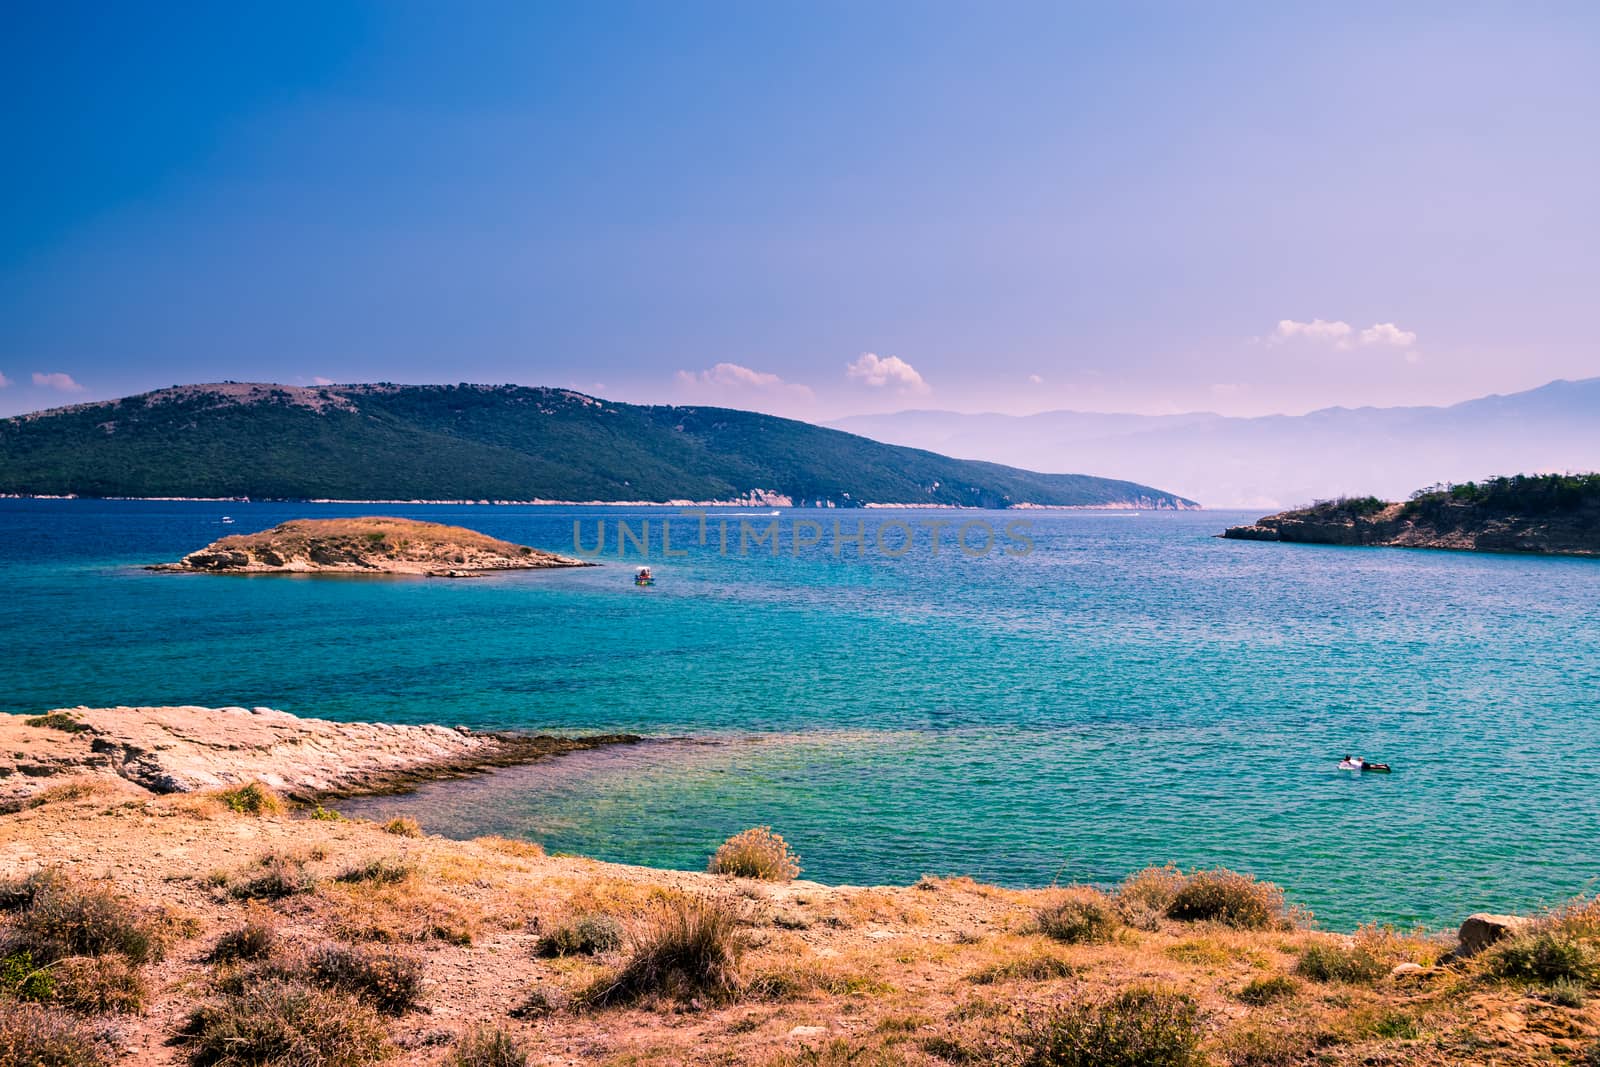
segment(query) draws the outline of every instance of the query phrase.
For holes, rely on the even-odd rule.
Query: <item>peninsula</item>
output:
[[[1357,546],[1380,546],[1600,557],[1600,474],[1505,477],[1420,491],[1405,502],[1387,502],[1374,497],[1341,498],[1259,519],[1253,524],[1228,528],[1221,536],[1232,539]]]
[[[493,538],[462,527],[389,517],[367,517],[346,519],[292,520],[262,532],[225,537],[172,563],[153,565],[151,570],[215,573],[319,573],[411,574],[450,577],[464,577],[498,570],[593,566],[584,561]]]
[[[1368,926],[1350,935],[1320,931],[1272,885],[1238,872],[1151,867],[1113,886],[1014,890],[959,877],[926,877],[913,886],[831,886],[797,879],[802,859],[765,827],[706,839],[709,871],[665,871],[548,854],[534,841],[492,836],[463,842],[432,836],[402,809],[377,822],[341,817],[331,796],[351,786],[350,767],[451,772],[494,751],[486,737],[441,727],[334,724],[264,710],[124,707],[0,717],[0,780],[18,800],[0,819],[0,1063],[220,1067],[529,1067],[536,1064],[915,1065],[979,1064],[1210,1067],[1394,1064],[1524,1067],[1591,1062],[1600,1049],[1600,905],[1590,898],[1535,918],[1474,914],[1456,931],[1428,935]]]

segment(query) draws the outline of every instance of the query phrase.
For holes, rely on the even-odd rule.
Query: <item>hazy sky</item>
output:
[[[541,3],[78,4],[17,1],[0,13],[0,135],[0,413],[199,380],[472,381],[567,385],[623,400],[721,403],[814,418],[914,406],[972,410],[1301,411],[1330,404],[1442,402],[1600,373],[1600,4],[1355,4]]]

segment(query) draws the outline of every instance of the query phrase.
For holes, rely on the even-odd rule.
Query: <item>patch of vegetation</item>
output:
[[[26,726],[53,729],[63,732],[76,734],[89,731],[90,727],[69,713],[61,711],[53,711],[43,715],[31,717],[24,720]]]
[[[1299,992],[1300,984],[1287,975],[1273,975],[1255,978],[1245,985],[1238,995],[1242,1002],[1255,1006],[1260,1006],[1293,997]]]
[[[1543,998],[1549,1002],[1558,1006],[1577,1009],[1583,1007],[1587,1000],[1587,989],[1586,984],[1563,978],[1553,981],[1543,992]]]
[[[1492,947],[1486,955],[1485,962],[1489,972],[1499,978],[1551,984],[1563,980],[1588,986],[1600,983],[1600,964],[1592,946],[1557,929],[1544,928],[1519,935]]]
[[[540,937],[536,947],[537,954],[547,957],[556,957],[576,955],[594,955],[615,950],[621,946],[623,938],[622,926],[614,917],[603,913],[583,913],[563,923]]]
[[[1296,965],[1296,973],[1311,980],[1324,983],[1334,982],[1370,986],[1390,971],[1390,965],[1366,946],[1358,943],[1350,947],[1318,942],[1306,947]]]
[[[261,960],[270,954],[277,939],[277,924],[265,915],[252,915],[236,926],[220,935],[206,957],[208,962],[217,963]]]
[[[1202,1035],[1196,1003],[1184,994],[1154,988],[1134,987],[1104,1000],[1073,1002],[1032,1020],[1020,1037],[1024,1067],[1201,1067],[1204,1060],[1199,1048]]]
[[[416,873],[416,867],[401,860],[382,857],[378,857],[358,866],[346,869],[336,876],[335,881],[346,884],[395,885],[405,882]]]
[[[270,788],[258,782],[251,782],[235,788],[222,791],[216,794],[218,800],[235,813],[256,816],[281,814],[287,809],[281,798]]]
[[[23,950],[11,953],[0,959],[0,993],[22,1000],[37,1002],[48,1002],[54,998],[56,986],[54,974],[47,964],[42,966],[35,961],[30,951]]]
[[[1211,921],[1242,929],[1266,929],[1282,924],[1286,916],[1283,891],[1274,884],[1257,880],[1253,877],[1223,868],[1199,871],[1188,876],[1167,905],[1166,916],[1179,921]]]
[[[1600,503],[1600,473],[1572,475],[1560,474],[1502,476],[1481,481],[1432,487],[1416,492],[1401,510],[1404,517],[1435,517],[1451,507],[1469,506],[1487,511],[1503,513],[1536,514],[1575,510]]]
[[[143,1010],[148,1000],[149,990],[139,967],[116,955],[97,957],[67,957],[52,966],[55,989],[51,999],[56,1004],[84,1014],[135,1013]]]
[[[317,804],[309,814],[309,818],[319,821],[327,821],[334,822],[345,821],[344,816],[337,811],[325,808],[321,804]]]
[[[1312,1057],[1320,1042],[1318,1034],[1302,1025],[1275,1023],[1271,1025],[1254,1025],[1227,1033],[1220,1042],[1222,1054],[1229,1067],[1297,1067],[1316,1062]]]
[[[229,892],[236,898],[250,900],[276,900],[312,891],[315,886],[315,880],[308,870],[304,861],[296,857],[273,851],[260,858],[255,867],[240,880],[230,883]]]
[[[163,957],[168,932],[160,916],[137,905],[108,886],[49,873],[37,877],[26,892],[27,904],[16,908],[0,936],[0,957],[26,953],[36,965],[45,966],[73,956],[119,955],[135,966]]]
[[[529,1063],[530,1053],[524,1044],[514,1035],[499,1027],[485,1026],[471,1029],[461,1035],[443,1061],[444,1067],[525,1067]]]
[[[1085,896],[1073,896],[1039,910],[1034,917],[1040,932],[1058,941],[1071,944],[1103,943],[1111,940],[1120,926],[1119,918],[1108,901]]]
[[[381,1021],[375,1011],[354,997],[301,982],[270,979],[202,1005],[191,1014],[179,1037],[195,1067],[365,1067],[386,1055],[390,1047]]]
[[[0,1064],[19,1067],[108,1067],[113,1061],[110,1051],[85,1025],[64,1012],[35,1004],[0,1001]]]
[[[31,905],[38,892],[50,883],[64,880],[64,876],[57,870],[46,868],[21,876],[0,879],[0,911],[11,912],[19,910]]]
[[[622,1003],[653,995],[673,997],[692,995],[731,997],[740,989],[740,964],[746,945],[736,913],[727,905],[711,898],[693,897],[672,901],[663,910],[650,930],[638,941],[622,969],[593,988],[586,999],[595,1004]]]
[[[712,873],[782,882],[792,881],[801,871],[799,860],[782,837],[766,826],[760,826],[742,832],[731,837],[719,847],[709,862],[708,870]]]
[[[424,836],[421,826],[416,819],[408,816],[399,816],[392,818],[382,825],[383,831],[390,834],[410,838],[420,838]]]
[[[1046,952],[1035,952],[986,967],[968,976],[968,980],[977,984],[989,984],[1010,980],[1043,981],[1070,977],[1078,972],[1079,968],[1065,960]]]
[[[1129,876],[1118,888],[1116,896],[1119,906],[1126,907],[1133,905],[1164,915],[1178,893],[1188,881],[1187,876],[1175,865],[1170,863],[1163,866],[1146,868]]]
[[[386,1015],[400,1015],[416,1007],[421,992],[423,965],[419,959],[390,949],[365,946],[350,946],[328,943],[311,950],[305,962],[306,974],[317,984],[358,996]]]

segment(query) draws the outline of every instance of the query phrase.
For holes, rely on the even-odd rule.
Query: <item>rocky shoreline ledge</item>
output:
[[[403,789],[416,783],[534,761],[569,752],[640,740],[633,735],[559,736],[474,732],[462,727],[335,722],[301,717],[268,708],[178,706],[59,709],[40,716],[0,715],[0,811],[17,809],[53,789],[74,783],[107,782],[155,794],[187,793],[259,781],[293,799],[310,800]]]

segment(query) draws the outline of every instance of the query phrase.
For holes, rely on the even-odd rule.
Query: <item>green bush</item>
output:
[[[1036,912],[1036,922],[1040,932],[1058,941],[1074,944],[1083,943],[1099,943],[1111,940],[1120,925],[1117,915],[1108,904],[1088,897],[1071,897]]]
[[[499,1027],[485,1026],[471,1029],[460,1036],[444,1061],[444,1067],[526,1067],[530,1057],[527,1048],[514,1035]]]
[[[70,714],[62,711],[53,711],[46,714],[25,719],[25,725],[41,728],[47,728],[69,733],[80,733],[89,731],[90,727],[80,721]]]
[[[1258,881],[1251,876],[1221,868],[1190,874],[1168,904],[1166,911],[1167,917],[1181,921],[1212,921],[1243,929],[1265,929],[1282,923],[1286,918],[1283,891],[1271,883]]]
[[[1198,1047],[1202,1036],[1196,1003],[1186,995],[1158,989],[1136,987],[1099,1002],[1073,1002],[1035,1019],[1020,1036],[1024,1067],[1200,1067],[1204,1062]]]
[[[1296,965],[1296,973],[1317,982],[1337,982],[1355,985],[1372,985],[1389,971],[1389,965],[1364,946],[1359,944],[1349,948],[1319,942],[1306,947]]]
[[[270,788],[258,782],[251,782],[244,785],[218,793],[216,798],[232,811],[253,816],[281,814],[285,809],[285,805],[279,796]]]
[[[1588,986],[1595,984],[1600,977],[1594,950],[1584,942],[1547,929],[1526,933],[1507,940],[1491,948],[1486,961],[1490,972],[1499,978],[1550,983],[1563,980]]]
[[[386,1055],[390,1048],[381,1021],[374,1010],[353,997],[295,981],[269,979],[196,1008],[177,1039],[186,1046],[194,1067],[365,1067]]]
[[[1273,975],[1253,979],[1239,992],[1239,999],[1245,1003],[1260,1006],[1294,996],[1300,989],[1300,985],[1287,975]]]
[[[54,974],[48,965],[38,965],[30,951],[21,950],[0,958],[0,993],[22,1000],[38,1002],[48,1002],[54,998],[56,985]]]
[[[557,957],[573,955],[593,955],[614,950],[621,946],[623,938],[622,926],[614,917],[601,913],[585,913],[566,922],[540,937],[535,952],[544,957]]]
[[[799,860],[782,837],[764,825],[741,832],[731,837],[720,846],[710,860],[708,869],[712,873],[783,882],[792,881],[801,871]]]
[[[1558,979],[1549,985],[1543,994],[1546,1000],[1559,1006],[1571,1008],[1582,1008],[1587,1000],[1587,987],[1582,983],[1567,979]]]

